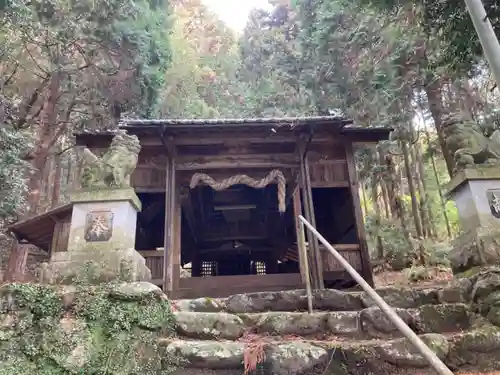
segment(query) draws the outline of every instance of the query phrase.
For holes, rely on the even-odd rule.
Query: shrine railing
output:
[[[425,343],[421,339],[378,294],[364,279],[328,241],[301,215],[299,215],[300,225],[299,237],[298,241],[302,259],[304,263],[304,271],[306,278],[306,287],[307,291],[309,312],[312,312],[312,295],[309,274],[309,266],[307,258],[307,249],[305,245],[305,233],[304,226],[314,235],[337,260],[385,314],[394,325],[410,342],[421,354],[429,363],[439,375],[453,375],[453,373]]]

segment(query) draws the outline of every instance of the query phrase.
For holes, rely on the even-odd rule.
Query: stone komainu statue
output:
[[[450,153],[454,154],[455,168],[455,172],[462,169],[476,165],[500,165],[500,131],[496,129],[490,137],[485,136],[479,127],[474,121],[470,120],[459,114],[453,114],[444,119],[442,128],[446,143]]]
[[[127,134],[125,130],[120,130],[114,137],[109,148],[105,154],[100,158],[92,153],[89,149],[85,148],[83,157],[84,161],[84,165],[80,180],[82,188],[129,188],[131,185],[131,176],[136,167],[141,146],[137,136]]]

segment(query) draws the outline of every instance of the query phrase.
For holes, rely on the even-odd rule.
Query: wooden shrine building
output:
[[[176,298],[207,296],[216,297],[245,292],[268,291],[303,288],[305,281],[297,248],[298,214],[303,214],[334,247],[373,285],[372,273],[364,230],[353,151],[355,143],[373,143],[387,139],[391,129],[356,127],[346,120],[336,117],[310,117],[304,118],[209,120],[125,120],[120,127],[138,136],[142,147],[137,167],[132,177],[134,188],[143,205],[137,219],[136,248],[145,258],[154,282]],[[48,212],[13,224],[9,229],[16,237],[50,252],[66,251],[72,206],[68,204]],[[310,262],[320,274],[315,287],[340,288],[352,282],[340,265],[311,235],[307,242]],[[113,131],[76,133],[76,146],[87,147],[96,154],[104,152],[110,144]]]

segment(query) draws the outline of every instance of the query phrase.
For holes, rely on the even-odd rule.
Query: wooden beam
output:
[[[347,161],[351,195],[355,219],[358,238],[360,245],[360,252],[362,267],[362,275],[368,284],[373,287],[374,285],[372,269],[369,253],[366,237],[365,227],[364,226],[363,217],[359,195],[359,188],[356,167],[355,162],[353,145],[350,143],[346,145],[346,157]]]
[[[177,171],[191,171],[215,169],[252,168],[267,168],[271,169],[282,168],[295,168],[299,166],[299,162],[289,161],[291,162],[274,161],[263,158],[255,157],[251,159],[240,159],[238,158],[222,160],[207,158],[207,160],[199,160],[198,159],[177,163]]]
[[[314,188],[345,188],[350,187],[350,185],[349,181],[315,181],[317,182],[312,182],[311,185]]]
[[[246,161],[254,163],[263,162],[271,162],[291,164],[298,164],[300,161],[296,155],[290,153],[280,154],[258,153],[255,152],[247,154],[242,153],[236,154],[231,154],[225,153],[222,155],[177,155],[177,164],[194,163],[203,164],[209,162],[216,162],[220,163],[225,162],[239,162]]]
[[[211,145],[240,144],[270,144],[295,143],[297,140],[296,135],[291,133],[289,136],[277,135],[266,136],[264,134],[260,136],[253,135],[249,136],[245,136],[245,134],[238,136],[220,133],[211,135],[206,134],[202,137],[178,135],[174,143],[179,146],[193,145]],[[314,144],[326,143],[328,144],[333,143],[339,140],[339,136],[326,135],[322,135],[314,139]],[[159,145],[159,140],[157,142]]]
[[[231,236],[219,237],[221,236],[213,237],[206,237],[202,238],[202,242],[222,242],[236,240],[262,240],[267,238],[267,236],[266,235],[262,235],[256,236],[258,235],[252,236],[246,235],[237,235],[235,236]]]
[[[164,193],[165,191],[165,187],[144,187],[140,186],[142,187],[134,187],[135,192],[138,193]]]

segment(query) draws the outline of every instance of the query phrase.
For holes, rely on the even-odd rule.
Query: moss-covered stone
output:
[[[158,337],[167,337],[174,333],[174,321],[169,302],[164,295],[157,292],[154,286],[142,285],[140,294],[136,285],[128,286],[124,285],[78,286],[70,289],[39,285],[21,284],[14,284],[3,287],[3,295],[9,295],[12,300],[8,310],[0,314],[0,361],[2,365],[0,375],[36,374],[61,375],[77,374],[81,375],[105,373],[110,375],[143,374],[147,375],[164,374],[161,363],[176,364],[175,358],[163,357],[158,349]],[[116,290],[127,291],[126,298],[116,298]],[[70,293],[70,303],[65,303]],[[9,339],[1,341],[2,337]],[[3,364],[9,364],[8,369]]]
[[[382,310],[377,307],[371,307],[365,309],[360,312],[359,318],[361,325],[364,334],[370,337],[376,337],[383,338],[381,337],[400,336],[400,332]],[[407,309],[395,308],[394,310],[403,321],[410,326],[414,326],[414,318],[416,314],[416,310],[412,309]]]
[[[135,250],[131,248],[116,249],[98,248],[93,245],[85,249],[85,251],[72,251],[55,253],[52,258],[50,263],[45,263],[41,268],[41,281],[47,284],[71,284],[78,280],[85,279],[86,282],[93,284],[107,283],[119,280],[124,282],[151,281],[151,272],[145,263],[145,259]]]
[[[125,201],[130,201],[135,209],[140,212],[142,208],[141,200],[137,196],[133,188],[101,188],[99,189],[86,189],[75,192],[72,193],[70,199],[73,203],[102,202]]]
[[[437,304],[438,302],[437,289],[417,289],[407,288],[385,287],[377,288],[376,291],[391,307],[402,308],[414,308],[426,304]],[[363,292],[362,299],[363,304],[367,307],[371,307],[376,306],[376,303],[370,298],[368,294],[364,293]]]
[[[460,274],[477,267],[482,267],[490,265],[500,265],[500,231],[495,227],[481,227],[476,229],[470,230],[457,237],[452,243],[452,249],[449,254],[449,261],[454,274]]]
[[[500,327],[500,306],[493,306],[489,311],[487,315],[487,319],[493,324]]]
[[[468,278],[462,277],[464,278],[457,278],[453,280],[447,285],[437,291],[437,294],[439,303],[466,303],[470,302],[472,287],[472,281]]]
[[[175,300],[175,306],[178,311],[195,312],[220,312],[225,309],[225,305],[223,300],[221,299],[205,297],[201,297],[203,298]]]
[[[408,367],[428,367],[428,362],[412,344],[406,339],[401,339],[395,340],[379,346],[377,349],[381,357],[387,362],[397,366]],[[440,359],[444,359],[448,355],[449,349],[449,344],[447,340],[443,335],[430,333],[420,337]]]
[[[417,313],[415,319],[415,327],[418,332],[425,333],[440,332],[438,333],[451,332],[458,332],[464,330],[469,329],[471,325],[471,320],[468,308],[465,304],[444,304],[440,305],[424,305],[417,309]]]
[[[500,269],[491,269],[482,271],[477,277],[472,290],[472,299],[475,303],[485,299],[489,296],[494,292],[500,290]]]
[[[487,324],[483,324],[482,326],[458,336],[454,337],[450,344],[450,352],[446,363],[453,368],[458,368],[467,365],[477,366],[481,369],[498,368],[498,361],[493,353],[497,353],[500,348],[500,328]]]
[[[188,337],[206,339],[224,339],[235,340],[241,337],[245,331],[246,327],[242,319],[236,315],[227,313],[210,313],[188,312],[175,312],[176,323],[178,333],[184,336]]]

